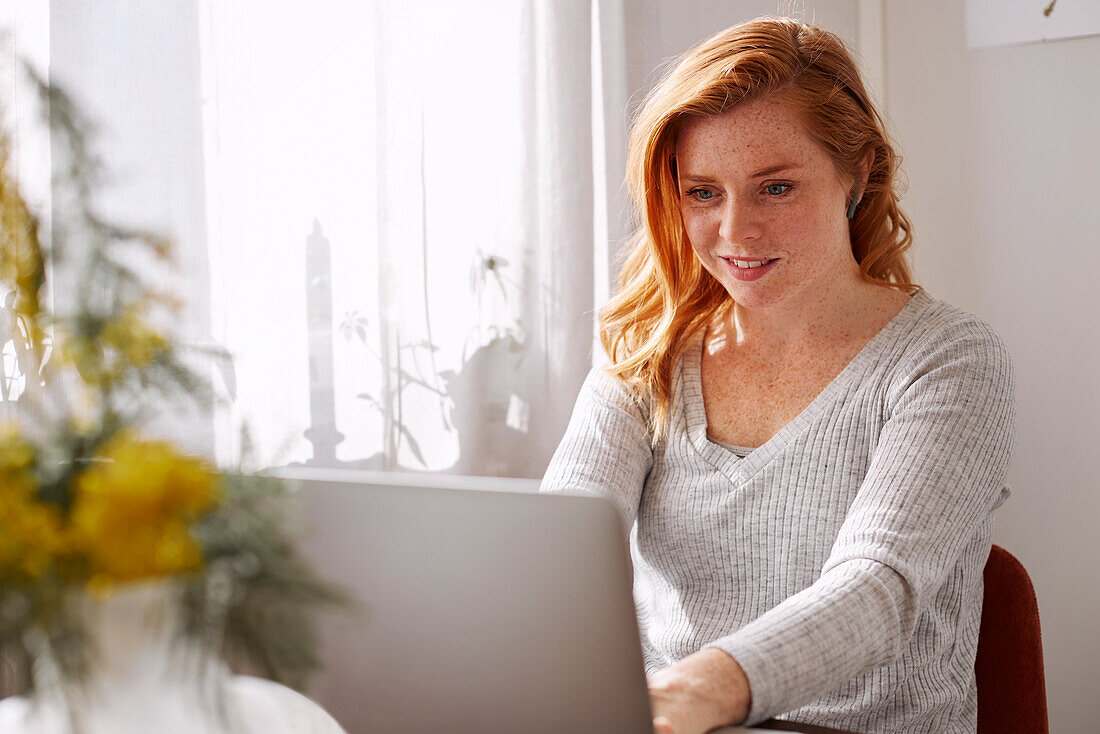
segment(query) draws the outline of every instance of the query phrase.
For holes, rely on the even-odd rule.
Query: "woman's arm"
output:
[[[569,425],[543,477],[539,492],[560,492],[574,494],[589,494],[609,498],[617,504],[628,535],[635,520],[643,486],[653,461],[647,421],[641,407],[634,401],[620,382],[596,366],[589,374],[581,388]]]

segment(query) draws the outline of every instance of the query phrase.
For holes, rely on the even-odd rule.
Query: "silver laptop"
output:
[[[532,481],[305,470],[296,472],[302,516],[311,532],[305,550],[327,577],[349,589],[363,605],[358,615],[329,616],[322,627],[323,669],[309,692],[351,734],[494,733],[554,734],[585,732],[651,734],[652,724],[631,586],[630,561],[619,518],[611,502],[594,498],[537,495]]]

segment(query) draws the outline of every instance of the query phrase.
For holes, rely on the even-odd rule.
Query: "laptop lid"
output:
[[[351,733],[522,732],[529,734],[572,732],[653,732],[630,578],[630,562],[617,511],[608,500],[531,493],[531,481],[309,471],[299,474],[301,512],[311,532],[305,550],[327,577],[349,589],[364,605],[359,617],[329,615],[322,630],[324,669],[309,692]]]

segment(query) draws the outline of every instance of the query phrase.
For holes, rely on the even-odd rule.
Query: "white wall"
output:
[[[1100,37],[968,51],[963,3],[956,0],[888,0],[885,7],[887,105],[903,150],[911,187],[904,204],[916,224],[917,277],[932,293],[981,314],[1001,332],[1014,354],[1018,384],[1018,445],[1010,479],[1016,494],[999,512],[995,540],[1019,557],[1031,574],[1037,591],[1042,621],[1051,730],[1057,732],[1097,731],[1100,726],[1100,636],[1094,626],[1100,615],[1100,536],[1095,529],[1100,503],[1092,460],[1100,434],[1100,394],[1094,366],[1100,362],[1100,331],[1092,325],[1100,310],[1094,298],[1100,251]]]
[[[972,51],[966,48],[965,3],[960,0],[860,0],[820,2],[685,0],[641,0],[627,3],[628,80],[635,104],[655,80],[658,64],[716,31],[744,19],[788,10],[833,31],[854,45],[863,44],[863,57],[875,61],[874,42],[884,45],[884,107],[900,149],[910,185],[903,204],[917,227],[914,260],[918,281],[936,296],[983,316],[999,330],[1012,350],[1017,368],[1019,443],[1009,479],[1016,493],[998,514],[995,540],[1020,558],[1033,577],[1042,615],[1051,731],[1059,732],[1096,731],[1100,720],[1100,635],[1093,629],[1100,614],[1100,535],[1093,529],[1100,512],[1100,497],[1089,458],[1100,453],[1093,445],[1100,437],[1100,381],[1090,373],[1100,361],[1100,330],[1091,325],[1100,310],[1091,300],[1100,260],[1100,37]]]

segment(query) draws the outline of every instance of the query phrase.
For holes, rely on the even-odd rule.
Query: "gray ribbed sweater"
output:
[[[700,378],[701,336],[686,350],[675,373],[669,437],[651,449],[644,407],[631,400],[621,384],[597,368],[586,379],[566,433],[545,474],[541,491],[599,494],[617,501],[630,534],[635,593],[647,668],[650,674],[706,646],[728,651],[743,667],[753,692],[749,724],[789,711],[785,718],[864,732],[975,732],[976,715],[974,665],[982,597],[982,573],[991,543],[994,510],[1009,496],[1005,478],[1014,440],[1014,387],[1011,360],[1003,342],[987,323],[919,291],[797,418],[745,458],[708,439]]]

